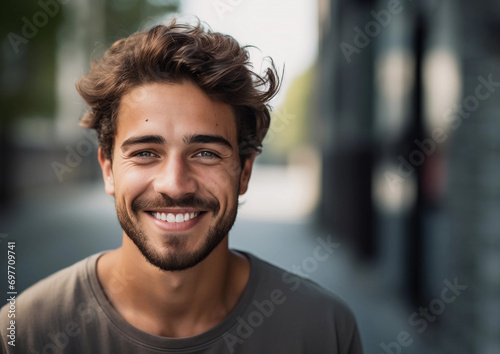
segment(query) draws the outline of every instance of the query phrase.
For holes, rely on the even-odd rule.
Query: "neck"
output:
[[[183,271],[163,271],[150,264],[128,237],[124,235],[122,247],[100,257],[97,266],[98,278],[112,305],[130,324],[150,334],[168,337],[189,337],[204,332],[222,321],[236,305],[247,283],[250,269],[248,260],[244,256],[228,250],[228,237],[203,261],[194,267]]]

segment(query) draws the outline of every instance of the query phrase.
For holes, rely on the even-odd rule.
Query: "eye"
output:
[[[131,156],[136,157],[138,157],[144,159],[156,157],[158,157],[159,156],[150,151],[140,151],[135,153]]]
[[[211,160],[216,159],[220,159],[220,156],[210,151],[202,151],[193,156],[198,157],[200,157],[204,159],[208,159]]]

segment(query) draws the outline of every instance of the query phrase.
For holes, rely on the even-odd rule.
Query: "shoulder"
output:
[[[249,254],[252,265],[256,271],[259,283],[255,296],[255,302],[270,300],[273,304],[280,321],[295,329],[299,333],[305,337],[325,343],[325,339],[332,341],[331,347],[359,347],[359,334],[355,318],[351,310],[346,303],[333,293],[310,280],[289,272]]]
[[[43,279],[28,288],[19,295],[17,299],[17,305],[20,310],[28,310],[46,308],[46,307],[55,306],[59,309],[69,302],[74,302],[74,294],[79,293],[89,288],[88,271],[88,267],[97,261],[98,254],[86,258]]]
[[[281,289],[285,289],[289,293],[294,293],[296,297],[304,299],[309,299],[313,300],[331,302],[345,308],[345,305],[336,295],[322,287],[313,281],[296,274],[290,272],[250,254],[247,254],[250,258],[252,266],[255,270],[261,284]]]
[[[75,312],[84,314],[92,300],[88,274],[97,260],[99,253],[86,258],[39,281],[24,291],[12,301],[3,306],[0,312],[0,332],[5,331],[7,325],[14,321],[16,329],[17,344],[33,342],[41,343],[43,333],[51,331],[58,331],[72,325],[76,317]],[[14,310],[14,315],[9,316],[12,306]]]

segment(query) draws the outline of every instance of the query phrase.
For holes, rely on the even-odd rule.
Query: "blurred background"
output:
[[[74,87],[75,81],[88,70],[91,59],[98,58],[113,41],[176,16],[181,21],[203,20],[214,30],[230,34],[243,44],[258,47],[250,49],[255,70],[261,71],[270,55],[285,76],[281,93],[274,100],[273,122],[253,174],[249,192],[244,197],[237,221],[231,233],[231,247],[251,252],[288,270],[309,277],[339,295],[350,305],[358,321],[366,353],[500,353],[500,118],[500,5],[494,1],[436,0],[296,0],[215,0],[205,1],[149,0],[11,1],[0,14],[2,32],[0,54],[0,215],[1,289],[6,289],[7,242],[16,241],[18,292],[38,280],[93,253],[121,245],[121,231],[114,213],[113,199],[104,193],[96,157],[96,137],[76,125],[85,108]],[[313,251],[325,242],[336,245],[327,259],[316,259]]]

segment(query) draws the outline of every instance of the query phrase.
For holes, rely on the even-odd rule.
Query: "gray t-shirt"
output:
[[[336,297],[316,284],[265,262],[250,254],[241,252],[249,258],[251,266],[249,281],[237,305],[223,321],[204,333],[188,338],[166,338],[145,333],[125,321],[111,305],[99,283],[96,271],[96,262],[101,253],[89,257],[40,281],[25,291],[16,299],[15,336],[15,347],[10,345],[8,306],[2,308],[0,314],[1,352],[24,354],[83,353],[95,354],[100,353],[134,354],[151,353],[198,353],[217,354],[228,353],[271,354],[318,353],[361,354],[362,350],[355,320],[349,309]],[[120,283],[114,284],[119,289]]]

